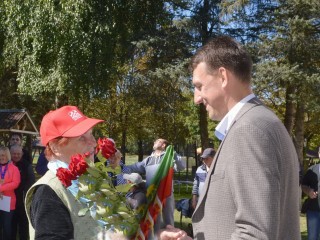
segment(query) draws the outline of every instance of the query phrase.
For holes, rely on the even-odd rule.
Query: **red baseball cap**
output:
[[[104,121],[104,120],[89,118],[84,115],[77,107],[73,106],[64,106],[58,109],[48,112],[43,118],[41,123],[40,130],[41,141],[44,146],[46,146],[50,140],[54,139],[58,137],[76,137],[80,136],[86,132],[95,125],[99,123]]]

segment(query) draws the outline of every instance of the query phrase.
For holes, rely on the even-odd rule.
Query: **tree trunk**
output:
[[[286,90],[286,106],[284,120],[284,124],[289,134],[292,136],[294,123],[295,117],[295,105],[293,100],[294,88],[292,85],[289,85]]]
[[[143,159],[143,144],[142,140],[138,140],[137,145],[138,143],[138,160],[140,163]]]
[[[122,132],[121,147],[121,152],[123,156],[122,159],[122,160],[125,165],[126,153],[126,130],[125,128]]]
[[[303,164],[304,154],[304,111],[305,113],[304,104],[301,102],[300,101],[297,105],[296,117],[295,126],[295,135],[294,142],[298,156],[299,161],[301,165],[300,166],[304,165]]]

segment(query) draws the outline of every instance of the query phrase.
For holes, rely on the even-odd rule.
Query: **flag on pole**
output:
[[[167,198],[172,194],[172,184],[174,171],[173,168],[174,163],[173,160],[174,155],[173,146],[169,145],[159,167],[148,188],[147,191],[148,206],[145,214],[140,223],[135,239],[138,240],[143,240],[148,239],[149,232],[152,231],[152,235],[156,234],[153,231],[154,222],[157,218],[158,214],[161,214]]]

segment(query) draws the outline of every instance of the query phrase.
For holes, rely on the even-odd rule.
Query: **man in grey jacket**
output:
[[[258,100],[251,90],[251,78],[252,64],[250,56],[240,44],[228,36],[221,36],[210,40],[198,50],[192,59],[191,66],[193,75],[194,95],[194,103],[203,104],[212,120],[220,121],[215,133],[221,142],[209,171],[200,197],[192,218],[194,237],[196,239],[225,240],[248,239],[271,240],[300,240],[299,211],[299,163],[294,145],[286,129],[278,117]],[[159,233],[160,239],[190,239],[184,232],[175,228],[170,227]]]

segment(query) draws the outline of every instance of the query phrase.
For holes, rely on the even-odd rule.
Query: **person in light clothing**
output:
[[[206,177],[213,160],[215,154],[215,150],[212,148],[206,148],[200,157],[201,161],[202,161],[202,165],[197,168],[193,184],[192,193],[192,208],[195,209],[199,197],[202,191],[203,186],[205,182]]]
[[[146,158],[142,161],[131,165],[127,165],[126,168],[133,172],[146,175],[146,182],[147,188],[161,163],[166,152],[166,149],[168,145],[168,141],[162,138],[155,140],[153,147],[153,151],[151,155]],[[175,207],[174,196],[172,192],[171,196],[166,199],[166,203],[162,211],[162,214],[159,214],[155,222],[154,229],[155,232],[169,224],[174,226],[174,211]],[[180,171],[185,168],[185,164],[177,153],[174,153],[174,171]]]
[[[251,239],[268,240],[301,240],[299,218],[300,193],[299,188],[299,163],[294,145],[291,138],[283,124],[275,114],[269,109],[253,94],[251,86],[252,62],[250,56],[243,46],[233,39],[227,36],[219,36],[211,39],[194,54],[190,66],[193,75],[194,95],[194,103],[203,104],[212,120],[220,121],[214,133],[221,142],[207,176],[200,196],[192,218],[193,233],[195,239],[225,240],[236,239],[247,240]],[[191,239],[182,230],[170,227],[159,232],[160,239]]]

